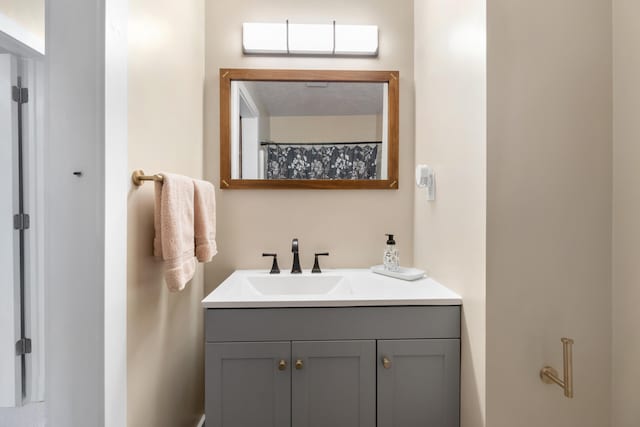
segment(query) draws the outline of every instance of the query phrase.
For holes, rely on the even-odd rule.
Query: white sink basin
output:
[[[341,269],[323,271],[323,273],[315,274],[306,271],[301,274],[292,274],[285,272],[274,276],[263,270],[238,270],[233,273],[201,302],[204,308],[293,307],[381,306],[396,305],[461,305],[461,297],[429,277],[410,282],[379,275],[367,269]]]
[[[263,275],[249,275],[245,277],[248,282],[258,294],[268,296],[309,295],[325,295],[334,294],[340,292],[349,292],[350,289],[344,276],[338,275],[326,275],[319,274],[315,275],[271,275],[267,276]]]

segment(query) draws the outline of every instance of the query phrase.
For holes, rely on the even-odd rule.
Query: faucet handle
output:
[[[275,253],[263,253],[262,256],[265,257],[269,256],[273,257],[273,261],[272,266],[270,272],[270,274],[279,274],[280,270],[277,261],[277,254]]]
[[[312,269],[312,273],[321,273],[321,269],[320,269],[318,257],[321,256],[329,256],[329,253],[327,252],[323,252],[325,253],[315,253],[314,264],[313,268]]]

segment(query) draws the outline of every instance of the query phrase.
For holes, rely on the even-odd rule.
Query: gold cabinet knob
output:
[[[284,371],[285,370],[287,366],[287,362],[284,360],[282,359],[279,361],[278,368],[280,371]]]
[[[382,363],[384,368],[386,369],[390,369],[392,365],[392,364],[391,360],[387,357],[386,356],[382,358]]]
[[[302,369],[304,365],[302,360],[298,359],[295,363],[295,367],[297,370],[301,370]]]

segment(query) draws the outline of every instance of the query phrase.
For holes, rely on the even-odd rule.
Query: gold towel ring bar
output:
[[[143,185],[145,181],[163,182],[163,176],[158,174],[152,175],[145,175],[143,170],[135,170],[132,174],[132,181],[134,185],[139,186]]]

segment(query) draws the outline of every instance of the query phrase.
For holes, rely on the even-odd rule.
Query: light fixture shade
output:
[[[243,53],[268,54],[288,54],[287,43],[287,23],[243,23]]]
[[[292,24],[286,23],[243,23],[243,53],[249,54],[332,55],[347,55],[378,56],[378,27],[374,25],[346,25],[324,24]]]
[[[378,54],[378,27],[374,25],[335,25],[335,55],[367,55],[374,56]]]
[[[333,24],[289,24],[289,53],[296,54],[329,55],[333,53]]]

